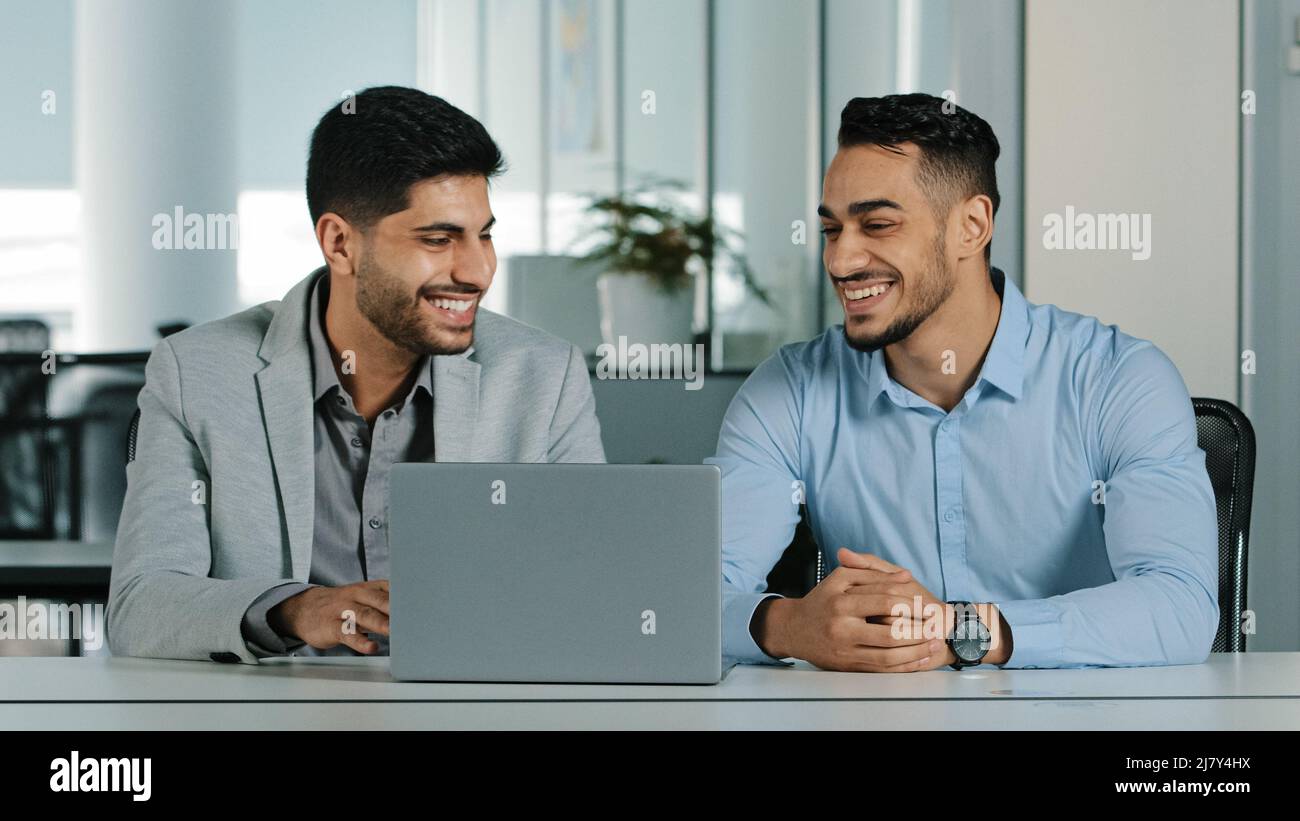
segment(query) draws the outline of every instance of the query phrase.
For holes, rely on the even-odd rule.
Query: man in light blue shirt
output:
[[[984,120],[937,97],[914,94],[852,100],[844,110],[837,153],[826,174],[821,207],[825,264],[846,319],[811,341],[785,346],[753,372],[728,409],[713,462],[723,470],[723,649],[730,661],[764,663],[799,657],[826,669],[901,672],[985,663],[1021,668],[1187,664],[1205,661],[1219,622],[1215,507],[1187,391],[1176,368],[1158,348],[1085,316],[1027,302],[1014,283],[987,262],[998,198],[993,166],[1000,148]],[[813,533],[833,571],[802,599],[765,595],[765,579],[794,533],[805,502]]]

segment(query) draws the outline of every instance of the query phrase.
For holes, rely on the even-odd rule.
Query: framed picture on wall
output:
[[[612,3],[595,0],[550,0],[549,82],[551,147],[556,162],[580,176],[583,169],[609,169],[614,161],[616,103],[615,94],[616,67],[614,61],[614,8]]]
[[[546,197],[546,247],[554,251],[566,251],[582,233],[584,221],[582,210],[592,193],[613,193],[618,186],[617,159],[617,33],[616,4],[611,0],[548,0],[547,71],[544,81],[548,144],[545,161],[549,164],[549,190]]]

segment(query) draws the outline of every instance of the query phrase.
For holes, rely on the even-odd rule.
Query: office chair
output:
[[[61,445],[63,431],[47,423],[47,388],[51,378],[43,370],[42,353],[50,347],[51,331],[44,322],[32,319],[0,319],[0,353],[28,355],[21,361],[7,361],[0,365],[0,539],[49,539],[55,536],[60,487],[63,477],[59,456],[65,452]]]
[[[1193,397],[1199,445],[1206,454],[1206,465],[1215,496],[1219,536],[1218,541],[1220,622],[1212,647],[1214,652],[1245,652],[1245,636],[1240,629],[1240,619],[1246,608],[1247,558],[1255,465],[1256,443],[1253,428],[1249,420],[1235,405],[1223,400]]]
[[[778,593],[787,597],[803,597],[824,578],[823,558],[811,530],[810,518],[806,504],[800,504],[800,517],[792,541],[767,577],[767,592]]]
[[[130,420],[127,431],[125,464],[128,464],[135,460],[139,421],[140,417],[140,411],[137,406]]]
[[[1193,397],[1199,447],[1206,453],[1206,466],[1215,497],[1218,528],[1218,547],[1220,623],[1211,648],[1213,652],[1245,652],[1245,636],[1239,628],[1241,615],[1246,608],[1247,556],[1255,464],[1255,436],[1251,423],[1235,405],[1223,400]],[[792,541],[768,577],[768,591],[788,596],[803,596],[825,577],[825,556],[813,539],[806,506],[800,506],[801,518]]]

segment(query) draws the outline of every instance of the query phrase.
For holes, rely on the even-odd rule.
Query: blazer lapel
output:
[[[304,582],[309,576],[314,526],[314,415],[312,399],[312,368],[306,323],[312,283],[325,269],[321,268],[294,287],[280,304],[264,338],[259,354],[269,364],[256,374],[264,421],[271,452],[276,485],[282,502],[290,547],[293,577]]]
[[[312,283],[326,271],[322,267],[294,287],[280,304],[264,338],[259,354],[268,364],[256,376],[277,485],[285,513],[294,578],[305,581],[309,576],[314,528],[314,434],[315,424],[312,397],[312,368],[306,323]],[[435,462],[471,462],[475,454],[475,437],[478,415],[481,366],[470,358],[473,348],[463,354],[431,357]]]
[[[481,365],[468,358],[467,354],[431,357],[434,404],[434,454],[436,462],[459,462],[472,461],[475,451],[475,429],[477,424]]]

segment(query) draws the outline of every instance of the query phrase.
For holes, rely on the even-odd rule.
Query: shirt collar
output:
[[[1001,314],[997,328],[979,376],[1015,399],[1019,399],[1022,391],[1024,372],[1024,358],[1029,326],[1028,303],[1013,281],[1007,278],[1001,270],[992,267],[990,274],[995,288],[1002,296]]]
[[[330,347],[325,337],[324,326],[324,308],[328,303],[329,276],[327,272],[313,285],[309,304],[308,334],[313,366],[313,401],[317,401],[336,387],[342,390],[334,365]],[[423,389],[431,398],[432,392],[430,356],[422,356],[417,366],[417,378],[404,402],[409,401],[417,389]]]
[[[1001,296],[1000,319],[977,382],[984,380],[1016,399],[1020,398],[1023,386],[1024,355],[1029,325],[1027,301],[1016,286],[1000,269],[990,268],[990,277],[994,287]],[[890,392],[891,397],[901,404],[907,404],[888,375],[883,349],[878,349],[870,354],[867,378],[867,398],[873,401],[883,392]]]
[[[867,397],[869,401],[874,402],[879,396],[889,388],[892,382],[888,375],[883,349],[877,349],[868,354]]]

